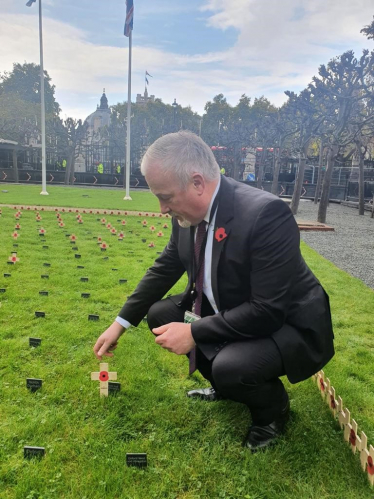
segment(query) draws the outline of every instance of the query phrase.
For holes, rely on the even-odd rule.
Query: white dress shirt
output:
[[[207,221],[207,232],[208,230],[207,241],[205,250],[204,273],[203,292],[209,301],[209,302],[215,313],[219,312],[213,295],[211,273],[213,240],[215,221],[216,219],[217,207],[209,225],[209,220],[213,203],[218,193],[221,180],[219,176],[219,181],[214,192],[207,212],[203,220]],[[125,328],[128,329],[131,325],[128,321],[118,316],[115,320]],[[196,226],[195,237],[196,238],[197,227]]]

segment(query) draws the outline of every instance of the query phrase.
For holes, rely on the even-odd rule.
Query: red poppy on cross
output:
[[[115,372],[109,372],[108,369],[108,363],[100,363],[100,372],[92,372],[91,375],[91,380],[100,381],[100,396],[108,396],[108,382],[111,381],[116,381],[117,379],[117,373]]]
[[[14,264],[18,261],[19,261],[19,258],[18,258],[16,253],[12,253],[12,255],[7,259],[10,261]]]

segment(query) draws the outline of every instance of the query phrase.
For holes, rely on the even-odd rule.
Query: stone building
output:
[[[147,87],[145,87],[144,95],[138,94],[137,95],[136,100],[136,104],[142,105],[146,105],[149,102],[154,102],[155,100],[155,96],[153,95],[148,96],[148,94]]]
[[[86,118],[84,122],[88,125],[86,142],[83,147],[82,153],[75,159],[75,171],[80,172],[92,171],[93,172],[97,171],[97,167],[102,164],[104,171],[109,171],[112,169],[110,163],[108,155],[108,140],[99,131],[110,125],[111,115],[111,111],[108,105],[108,100],[105,93],[105,87],[103,93],[100,99],[100,105],[97,105],[97,109]]]

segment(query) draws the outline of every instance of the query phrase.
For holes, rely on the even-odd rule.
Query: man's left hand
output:
[[[188,354],[196,344],[191,333],[191,324],[186,324],[177,322],[173,322],[153,329],[152,331],[156,336],[155,342],[164,348],[178,355]]]

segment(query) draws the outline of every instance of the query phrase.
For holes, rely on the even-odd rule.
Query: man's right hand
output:
[[[125,328],[115,321],[98,339],[93,349],[95,356],[100,360],[102,360],[102,356],[113,357],[112,351],[117,348],[118,344],[118,340],[121,335],[125,330]]]

